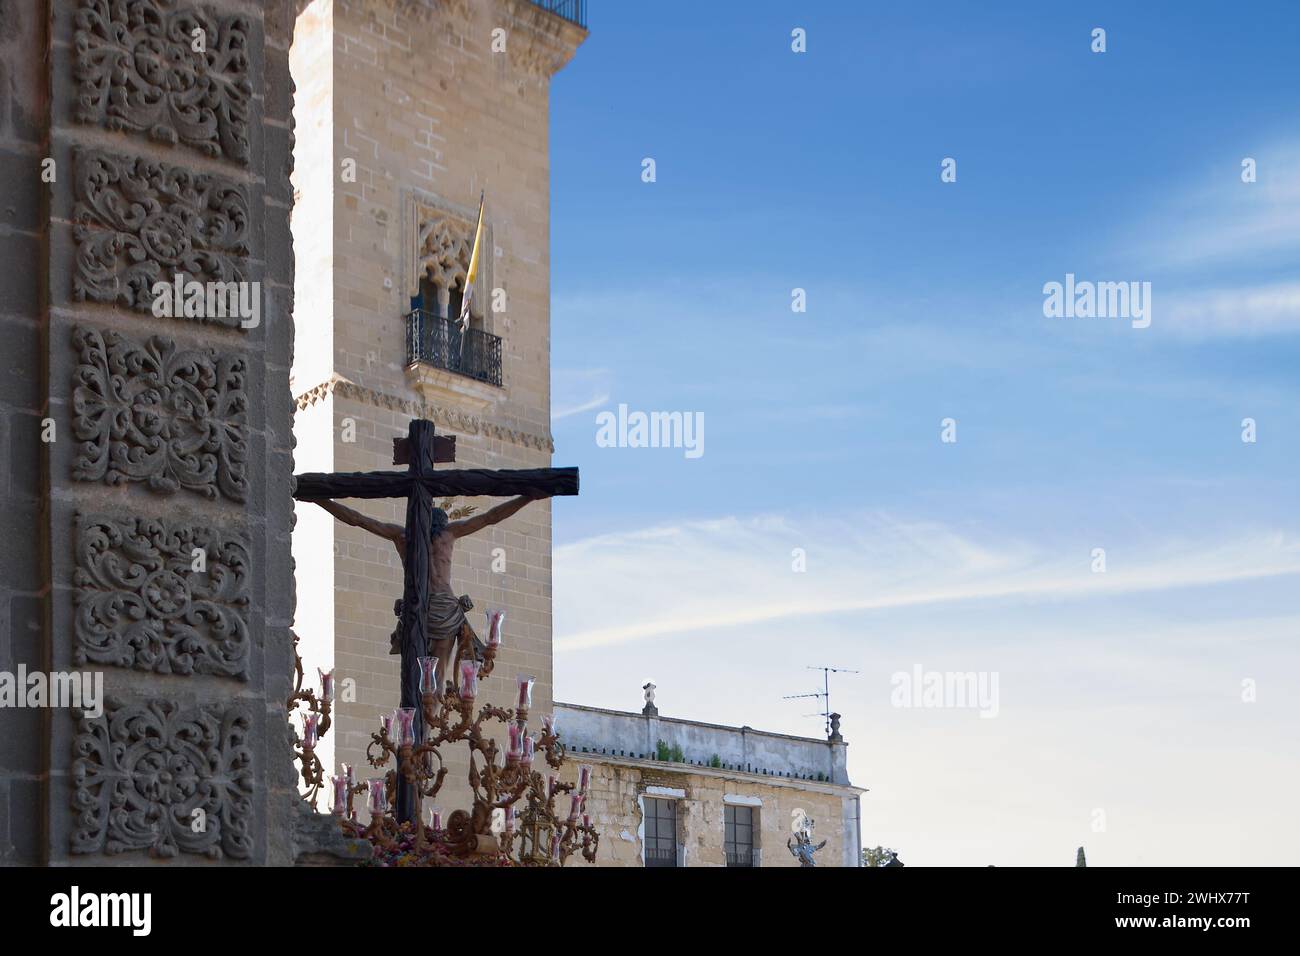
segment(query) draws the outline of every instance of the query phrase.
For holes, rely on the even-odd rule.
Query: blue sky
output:
[[[552,308],[555,462],[583,468],[582,497],[555,502],[555,673],[557,698],[634,710],[644,678],[656,679],[662,713],[816,736],[810,703],[781,697],[816,689],[820,663],[861,670],[834,681],[855,783],[864,787],[864,840],[897,847],[908,865],[1069,864],[1081,843],[1095,865],[1166,864],[1221,863],[1294,863],[1300,840],[1293,807],[1300,784],[1298,541],[1300,262],[1300,10],[1293,4],[1098,4],[620,3],[592,0],[589,39],[552,83]],[[704,414],[704,455],[688,460],[680,449],[598,448],[595,415],[618,407]],[[891,674],[925,669],[998,673],[1000,713],[891,707]],[[1045,318],[1043,284],[1079,280],[1151,282],[1151,320]],[[1090,52],[1092,28],[1106,28],[1107,52]],[[807,30],[807,53],[790,51],[792,28]],[[957,182],[939,181],[943,158],[957,160]],[[939,441],[943,418],[957,420],[957,442]],[[806,289],[807,312],[791,312],[791,289]],[[1257,182],[1241,182],[1244,157],[1256,160]],[[657,181],[641,181],[643,158],[655,159]],[[1106,573],[1092,571],[1093,549],[1106,549]],[[1240,440],[1246,417],[1256,420],[1257,442]],[[1242,702],[1242,680],[1256,681],[1256,701]],[[807,553],[807,571],[792,571],[794,548]]]

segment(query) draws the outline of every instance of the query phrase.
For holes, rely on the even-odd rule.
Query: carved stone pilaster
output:
[[[158,858],[197,853],[212,859],[249,857],[252,850],[252,798],[255,782],[252,752],[248,739],[251,731],[251,712],[240,704],[185,707],[171,700],[128,701],[111,697],[99,718],[79,715],[78,732],[73,742],[73,807],[77,820],[70,840],[73,854],[145,852]]]
[[[188,522],[138,517],[78,516],[76,534],[74,661],[78,666],[106,664],[159,673],[215,675],[249,679],[249,547],[245,538]]]
[[[250,20],[245,15],[219,15],[210,8],[171,0],[79,0],[74,32],[75,68],[79,89],[72,113],[77,121],[113,130],[145,134],[154,141],[189,146],[204,154],[247,164],[250,159],[250,105],[254,91],[250,74]]]
[[[140,157],[129,157],[97,149],[74,149],[76,202],[73,213],[73,231],[77,249],[73,277],[73,298],[127,306],[144,312],[151,309],[155,300],[151,288],[156,281],[172,282],[178,273],[198,282],[241,282],[249,280],[247,258],[250,253],[250,216],[248,187],[220,177]],[[234,327],[240,323],[238,315],[208,316],[205,311],[204,320]]]
[[[179,349],[174,341],[157,336],[140,343],[119,333],[80,327],[74,332],[73,343],[79,355],[73,383],[73,430],[80,444],[72,467],[74,481],[103,481],[110,485],[144,481],[155,493],[172,494],[184,488],[210,498],[221,496],[242,503],[247,497],[246,459],[248,454],[247,397],[244,389],[246,362],[241,356],[212,349]]]

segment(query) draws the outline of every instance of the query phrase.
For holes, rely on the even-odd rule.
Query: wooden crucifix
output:
[[[503,520],[534,499],[579,494],[578,468],[506,470],[471,469],[435,471],[434,463],[455,461],[455,437],[436,436],[432,421],[412,420],[406,438],[394,440],[394,464],[408,464],[407,471],[297,474],[294,498],[317,503],[342,520],[393,541],[403,558],[404,578],[399,647],[401,658],[401,706],[416,708],[416,735],[423,733],[420,699],[418,658],[430,654],[430,629],[458,628],[463,617],[450,590],[450,572],[454,540]],[[435,522],[435,496],[518,496],[513,500],[461,521],[448,523],[442,511]],[[407,505],[405,525],[386,524],[339,505],[332,499],[406,497]],[[415,802],[409,786],[398,786],[398,820],[410,821]]]

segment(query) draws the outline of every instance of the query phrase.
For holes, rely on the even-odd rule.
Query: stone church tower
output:
[[[296,87],[293,241],[297,259],[294,390],[295,471],[392,470],[393,438],[405,436],[409,419],[423,416],[457,439],[456,466],[464,468],[530,468],[551,466],[550,403],[548,102],[550,80],[586,37],[579,3],[506,0],[316,0],[300,4],[290,59]],[[313,504],[299,504],[293,542],[298,600],[295,620],[309,677],[333,666],[339,687],[334,726],[320,753],[330,773],[349,762],[361,780],[376,773],[364,761],[370,735],[398,702],[398,657],[389,654],[394,602],[402,593],[401,558],[389,543],[336,521]],[[517,674],[536,676],[534,714],[550,713],[552,696],[551,503],[542,500],[499,525],[458,541],[452,587],[476,603],[468,617],[481,635],[486,608],[506,608],[505,645],[484,691],[492,702],[509,705]],[[460,314],[480,192],[486,193],[485,240],[467,335],[450,320]],[[463,763],[450,763],[443,812],[467,803]],[[395,501],[344,502],[384,521],[402,522],[406,503]],[[496,500],[457,500],[483,511]]]
[[[303,813],[284,710],[294,682],[291,626],[304,634],[310,676],[330,665],[357,691],[336,722],[341,757],[360,764],[363,733],[396,699],[396,662],[385,653],[400,581],[395,553],[304,508],[295,531],[294,470],[388,468],[392,439],[418,414],[457,436],[463,466],[545,466],[549,461],[547,82],[586,34],[567,18],[581,3],[547,0],[4,0],[0,8],[0,353],[0,864],[281,866],[341,851],[334,821]],[[540,713],[550,707],[550,505],[534,504],[478,541],[462,541],[454,582],[480,604],[507,607],[509,644],[499,674],[536,673]],[[480,190],[488,191],[489,246],[469,342],[452,350],[442,320],[461,298],[469,223]],[[207,308],[160,311],[158,285],[177,277],[207,288]],[[257,314],[212,309],[215,288],[235,291]],[[408,354],[408,313],[422,322]]]

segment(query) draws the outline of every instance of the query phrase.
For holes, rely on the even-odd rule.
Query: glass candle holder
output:
[[[535,757],[536,745],[536,738],[530,735],[523,738],[523,748],[521,760],[524,767],[530,767]]]
[[[392,726],[392,714],[380,715],[381,728],[385,736],[391,736]]]
[[[574,794],[571,798],[571,804],[569,816],[570,821],[576,821],[580,814],[583,805],[584,799],[583,795],[579,794]]]
[[[557,723],[556,715],[552,714],[542,716],[542,722],[545,733],[550,736],[554,736],[556,731]]]
[[[560,854],[561,838],[559,834],[554,834],[551,839],[550,856],[552,861],[559,862]]]
[[[385,778],[370,778],[368,782],[369,794],[369,808],[372,815],[383,815],[386,808]]]
[[[337,815],[341,815],[345,813],[347,805],[348,793],[348,784],[347,777],[343,775],[331,776],[331,781],[333,793],[333,813]]]
[[[548,775],[547,780],[547,794],[548,800],[554,796],[558,779],[553,775]]]
[[[421,694],[437,694],[440,690],[438,679],[438,670],[439,658],[430,656],[422,656],[417,659],[419,670],[419,687]]]
[[[462,660],[460,667],[460,678],[459,697],[465,701],[473,701],[477,695],[480,664],[475,660]]]
[[[578,793],[585,795],[589,786],[591,777],[592,769],[590,765],[581,765],[579,772],[579,782]]]
[[[440,810],[436,807],[432,807],[429,812],[430,822],[430,826],[432,830],[440,832],[443,828],[442,816]]]
[[[509,734],[509,748],[507,756],[509,760],[517,760],[522,756],[524,748],[524,728],[518,724],[511,723],[508,728]]]
[[[416,715],[415,709],[410,707],[397,708],[394,714],[396,728],[398,746],[413,746],[415,742],[414,724]]]
[[[582,824],[584,829],[590,829],[591,825],[590,815],[584,813],[582,816]]]
[[[328,702],[332,702],[335,694],[335,682],[333,669],[327,672],[318,669],[321,685],[321,696],[323,701]]]
[[[342,766],[343,775],[347,782],[348,789],[355,787],[356,782],[354,772],[352,765],[344,763]]]
[[[517,679],[518,693],[517,700],[517,709],[526,711],[531,708],[532,700],[532,692],[535,682],[535,678],[528,676],[519,676]]]
[[[304,750],[309,751],[313,750],[317,741],[318,733],[318,728],[320,716],[314,713],[309,713],[303,715],[303,746]]]
[[[505,615],[504,609],[492,609],[486,611],[487,624],[486,639],[487,646],[494,648],[499,648],[502,641],[502,632]]]

